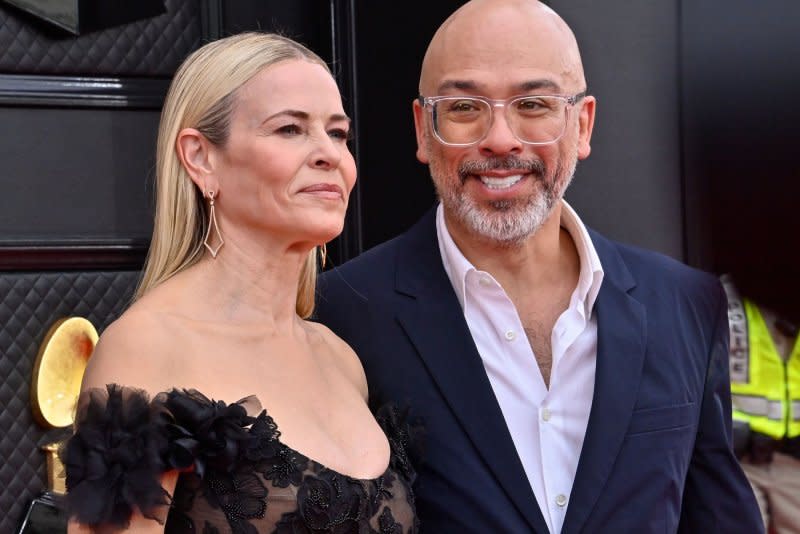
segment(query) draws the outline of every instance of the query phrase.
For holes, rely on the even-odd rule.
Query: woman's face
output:
[[[216,177],[219,181],[217,216],[226,238],[232,232],[263,240],[264,232],[277,239],[305,248],[329,241],[341,232],[349,196],[356,179],[355,163],[347,145],[350,123],[344,112],[336,83],[323,66],[306,60],[287,60],[264,69],[240,88],[237,92],[231,118],[229,137],[226,146],[212,150],[211,155]]]

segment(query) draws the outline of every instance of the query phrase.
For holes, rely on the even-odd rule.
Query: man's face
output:
[[[513,146],[509,149],[501,148],[491,139],[486,139],[473,148],[444,147],[432,134],[429,126],[425,140],[431,176],[449,218],[469,231],[495,243],[513,245],[521,242],[536,231],[550,215],[555,205],[562,197],[573,176],[578,161],[577,144],[574,135],[548,146],[527,146],[515,139],[506,125],[492,127],[504,131],[497,134],[503,144]],[[506,120],[500,116],[495,122]]]
[[[504,107],[494,107],[492,123],[485,137],[476,144],[465,147],[446,146],[434,136],[431,112],[417,103],[414,107],[418,144],[417,158],[428,164],[438,194],[442,201],[451,232],[474,236],[498,244],[511,245],[521,243],[546,221],[563,195],[573,176],[578,160],[588,156],[595,100],[589,97],[566,108],[564,133],[556,142],[546,145],[530,145],[517,138],[509,123]],[[497,8],[491,15],[478,17],[475,21],[459,20],[435,39],[425,63],[421,85],[423,96],[479,96],[499,100],[521,95],[572,95],[583,91],[582,74],[570,71],[572,59],[559,32],[540,30],[531,34],[530,21],[520,20],[519,13],[504,13]],[[535,39],[522,39],[521,35],[537,35]]]

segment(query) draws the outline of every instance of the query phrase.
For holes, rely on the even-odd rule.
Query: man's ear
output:
[[[591,152],[591,147],[590,143],[592,134],[596,110],[596,99],[592,96],[587,96],[582,99],[582,103],[579,114],[579,132],[578,157],[582,160],[587,158]]]
[[[418,160],[422,163],[426,164],[429,162],[425,138],[426,137],[425,128],[425,110],[420,103],[418,99],[414,99],[413,104],[412,103],[415,128],[417,143],[417,148],[416,155]]]
[[[204,195],[209,191],[217,192],[220,187],[215,176],[213,162],[214,158],[213,151],[214,147],[202,133],[193,128],[185,128],[179,132],[176,141],[176,149],[180,160],[193,182],[198,186]]]

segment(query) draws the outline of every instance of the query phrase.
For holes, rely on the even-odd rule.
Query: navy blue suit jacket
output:
[[[731,450],[731,419],[727,353],[728,333],[725,296],[717,280],[663,256],[622,245],[589,232],[606,274],[595,305],[598,324],[598,347],[594,395],[588,425],[562,533],[759,533],[763,528],[753,494]],[[317,318],[351,345],[363,362],[373,403],[396,401],[408,404],[426,428],[424,459],[418,460],[417,505],[423,533],[546,533],[547,529],[458,302],[442,264],[435,231],[434,209],[408,232],[323,275],[318,285]]]

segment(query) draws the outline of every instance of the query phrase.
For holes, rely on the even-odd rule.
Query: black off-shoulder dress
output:
[[[174,390],[157,395],[152,401],[144,391],[110,384],[107,388],[84,391],[79,400],[74,434],[60,451],[66,470],[68,513],[82,523],[96,526],[98,532],[111,532],[126,528],[133,510],[165,524],[166,533],[267,533],[408,534],[418,530],[411,485],[416,476],[408,460],[409,428],[395,407],[384,407],[375,414],[391,445],[391,460],[383,475],[373,480],[355,479],[332,470],[281,443],[278,427],[253,396],[231,404],[211,400],[195,390]],[[181,471],[172,499],[160,485],[162,473],[175,469]]]

